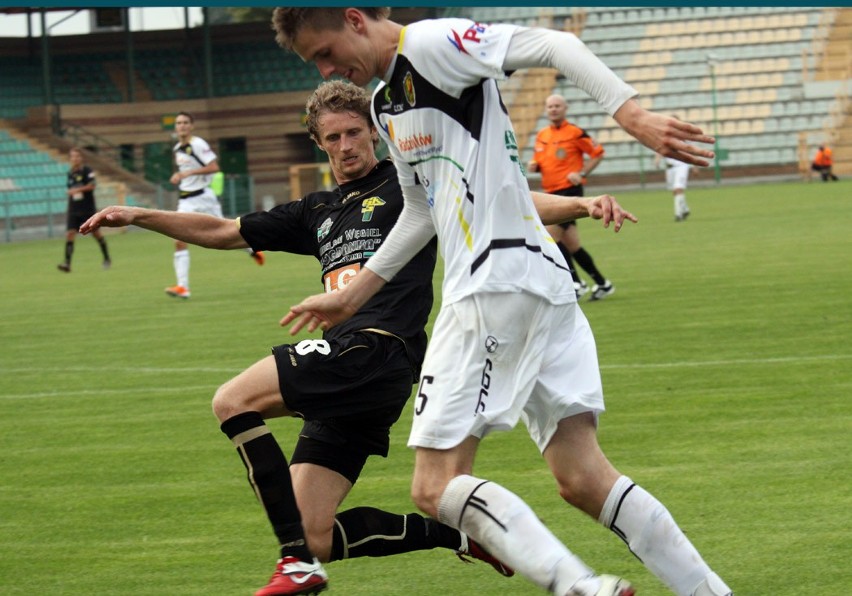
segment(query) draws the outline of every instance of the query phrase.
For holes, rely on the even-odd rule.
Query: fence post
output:
[[[4,199],[3,203],[4,207],[5,231],[5,239],[7,243],[11,242],[11,228],[12,224],[11,211],[10,197],[6,194],[4,194]]]

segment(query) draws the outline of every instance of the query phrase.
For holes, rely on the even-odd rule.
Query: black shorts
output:
[[[404,344],[401,339],[372,332],[357,332],[330,340],[305,340],[299,343],[274,346],[273,353],[277,365],[280,389],[286,406],[290,411],[305,419],[291,462],[296,463],[313,463],[337,471],[354,484],[369,455],[387,456],[389,445],[389,429],[398,419],[412,391],[415,378]]]
[[[567,188],[558,190],[550,194],[569,197],[580,197],[584,196],[584,189],[583,185],[576,185]],[[558,224],[562,229],[566,229],[571,226],[576,224],[575,220],[570,220]]]
[[[88,211],[90,210],[83,211],[69,210],[67,213],[66,230],[79,230],[80,226],[93,215],[95,214],[95,211]]]

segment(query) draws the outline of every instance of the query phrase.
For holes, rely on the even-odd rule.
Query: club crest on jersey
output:
[[[415,91],[414,87],[413,78],[411,72],[407,72],[403,80],[403,86],[405,98],[408,104],[413,107],[416,103]]]
[[[448,40],[454,45],[459,52],[469,54],[469,53],[464,46],[464,42],[467,41],[479,44],[481,41],[480,35],[485,32],[488,25],[486,24],[475,23],[466,30],[464,34],[460,36],[455,30],[452,30],[452,39],[448,35]]]
[[[363,223],[371,221],[374,211],[376,207],[384,206],[387,203],[378,196],[374,196],[363,200],[361,208],[362,218]]]
[[[317,230],[317,240],[322,241],[328,234],[332,225],[332,220],[328,217],[321,225]]]

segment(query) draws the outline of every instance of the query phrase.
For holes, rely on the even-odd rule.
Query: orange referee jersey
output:
[[[832,154],[832,150],[826,146],[825,148],[818,151],[814,159],[814,164],[818,166],[829,166],[833,165]]]
[[[544,192],[553,192],[573,186],[567,180],[568,173],[581,171],[584,166],[584,155],[594,158],[604,155],[604,149],[591,138],[586,131],[564,120],[559,126],[550,125],[540,130],[537,135],[532,159],[537,163],[541,174],[541,182]]]

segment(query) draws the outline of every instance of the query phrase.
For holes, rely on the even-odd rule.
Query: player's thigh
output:
[[[291,414],[286,408],[280,392],[276,362],[273,356],[269,356],[257,362],[235,377],[223,384],[217,391],[213,400],[213,406],[214,412],[221,421],[243,412],[250,411],[258,411],[266,418],[282,416]]]
[[[545,343],[545,354],[530,396],[525,405],[522,418],[539,450],[543,452],[556,432],[560,421],[571,416],[587,412],[598,413],[604,410],[603,392],[594,337],[587,319],[579,306],[575,303],[553,307],[550,316],[551,325]]]
[[[548,321],[541,315],[550,304],[541,298],[523,293],[483,293],[443,306],[436,320],[416,396],[414,420],[408,446],[435,449],[451,449],[470,436],[483,437],[491,431],[512,429],[517,422],[526,400],[532,390],[546,346]]]

